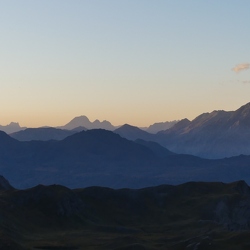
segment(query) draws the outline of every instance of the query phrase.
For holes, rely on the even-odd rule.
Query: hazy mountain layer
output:
[[[14,186],[21,188],[25,188],[34,186],[38,184],[61,184],[72,188],[92,186],[94,185],[118,188],[125,187],[138,188],[168,183],[169,184],[177,184],[189,181],[220,181],[229,182],[242,179],[250,184],[250,156],[242,156],[219,160],[207,160],[189,155],[183,155],[175,154],[155,143],[138,141],[137,142],[129,141],[110,131],[102,130],[90,130],[77,133],[60,141],[33,141],[23,142],[15,140],[3,132],[0,133],[0,173],[8,178]]]
[[[105,120],[105,121],[100,122],[99,120],[95,120],[94,122],[90,122],[90,120],[85,116],[78,116],[80,117],[76,117],[70,121],[70,122],[65,125],[60,127],[61,129],[72,130],[78,127],[83,127],[87,129],[102,129],[111,130],[111,131],[115,129],[116,127],[114,126],[109,122]]]
[[[54,128],[46,127],[48,128],[28,128],[24,130],[13,133],[10,134],[11,137],[20,141],[27,141],[38,140],[42,141],[55,140],[60,140],[64,139],[69,136],[77,132],[78,131],[69,130],[65,130]]]
[[[53,128],[48,126],[44,126],[39,128],[30,128],[24,133],[16,133],[18,132],[27,129],[26,127],[20,127],[19,123],[12,122],[8,125],[4,126],[0,125],[0,131],[3,131],[8,134],[19,140],[25,141],[30,140],[44,140],[57,139],[57,135],[60,141],[64,137],[59,135],[58,131],[54,133],[50,133],[41,131],[42,128]],[[120,126],[113,126],[110,122],[105,120],[101,122],[97,118],[93,123],[85,116],[80,116],[72,119],[70,122],[63,126],[57,127],[57,129],[68,130],[73,130],[79,132],[83,130],[92,129],[104,129],[112,131],[118,128]],[[173,121],[169,122],[156,123],[143,129],[151,133],[156,133],[162,130],[168,129],[174,125],[178,121]],[[44,133],[44,137],[41,137],[42,133]],[[33,139],[37,137],[39,139]]]
[[[114,133],[118,134],[122,137],[131,140],[142,139],[148,141],[154,141],[156,137],[155,135],[147,132],[137,127],[129,125],[130,124],[126,124],[122,126],[115,130],[114,129]]]
[[[156,133],[160,131],[166,130],[170,128],[175,125],[178,121],[174,120],[176,121],[171,121],[163,122],[155,123],[151,125],[147,128],[145,129],[147,132],[155,134]]]
[[[205,158],[221,158],[235,156],[242,154],[250,155],[250,102],[235,111],[214,111],[210,113],[206,113],[202,114],[191,121],[187,119],[183,119],[167,130],[158,132],[157,134],[151,134],[136,127],[125,125],[113,131],[123,137],[132,140],[141,139],[149,141],[154,141],[159,143],[175,153],[189,154],[199,156]]]
[[[61,140],[74,132],[78,132],[82,130],[97,128],[104,128],[108,130],[114,130],[114,132],[130,140],[142,139],[148,141],[154,141],[164,146],[175,153],[190,154],[206,158],[221,158],[235,156],[242,154],[250,155],[250,102],[235,111],[214,111],[210,113],[205,113],[200,115],[191,121],[184,119],[178,122],[168,129],[154,134],[146,132],[146,131],[130,125],[126,124],[118,128],[116,128],[110,123],[106,121],[101,122],[97,120],[91,123],[86,116],[75,117],[72,121],[65,125],[61,131],[53,129],[41,131],[41,129],[30,129],[12,134],[13,137],[23,141],[34,140],[50,140],[52,139]],[[21,129],[19,125],[14,123],[12,123],[6,127],[17,130]],[[74,131],[69,132],[65,131],[65,129],[70,129]]]
[[[8,125],[4,126],[0,125],[0,131],[3,131],[8,134],[16,132],[22,130],[26,129],[26,127],[20,127],[19,123],[12,122]]]
[[[184,120],[181,121],[168,130],[158,133],[159,138],[162,137],[159,141],[165,146],[174,152],[181,153],[191,154],[203,157],[216,158],[228,157],[241,154],[250,154],[250,102],[235,111],[214,111],[210,113],[205,113],[199,116],[192,121]]]

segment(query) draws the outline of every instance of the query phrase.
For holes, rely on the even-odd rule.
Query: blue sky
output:
[[[22,126],[63,125],[75,116],[86,115],[91,119],[110,120],[115,126],[125,123],[140,126],[147,126],[155,122],[187,118],[192,119],[201,113],[220,109],[233,110],[250,101],[250,70],[248,65],[250,61],[250,34],[249,30],[250,18],[250,0],[195,1],[141,0],[67,0],[9,0],[0,2],[1,15],[0,16],[1,44],[0,61],[0,84],[1,88],[0,99],[1,108],[0,124],[5,125],[12,121],[18,121]],[[236,72],[231,69],[245,63],[245,69]]]

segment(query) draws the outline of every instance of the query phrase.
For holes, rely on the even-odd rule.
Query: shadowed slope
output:
[[[132,126],[128,124],[126,124],[115,130],[113,131],[118,134],[124,138],[131,140],[142,139],[146,141],[154,140],[155,136],[154,135],[147,132],[138,128],[139,127]]]
[[[10,134],[11,137],[20,141],[25,141],[38,140],[42,141],[53,140],[60,140],[64,139],[69,136],[77,132],[75,131],[65,130],[53,128],[48,127],[50,128],[30,128],[17,132]]]
[[[204,249],[247,249],[250,243],[249,237],[250,213],[250,190],[247,184],[241,180],[230,184],[218,183],[191,182],[176,186],[164,185],[135,190],[129,189],[116,190],[102,187],[94,187],[72,190],[59,185],[45,186],[40,185],[27,190],[2,191],[0,199],[0,212],[3,217],[0,223],[0,242],[10,247],[2,249],[143,249],[188,249],[200,246]]]

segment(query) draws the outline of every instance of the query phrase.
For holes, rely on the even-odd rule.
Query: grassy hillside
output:
[[[108,188],[94,187],[72,190],[59,185],[45,186],[40,185],[26,190],[13,190],[1,191],[0,198],[0,235],[1,249],[249,249],[250,243],[250,233],[249,229],[250,215],[250,191],[245,182],[240,181],[229,184],[217,183],[205,183],[191,182],[177,186],[165,185],[137,190],[127,189],[116,190]]]

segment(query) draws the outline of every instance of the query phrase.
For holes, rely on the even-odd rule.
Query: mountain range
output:
[[[85,116],[80,116],[73,118],[71,121],[66,124],[62,126],[56,127],[57,129],[68,130],[72,130],[78,132],[83,131],[81,130],[98,129],[104,129],[112,131],[116,129],[121,126],[116,126],[112,125],[109,121],[103,120],[105,121],[99,121],[97,118],[96,120],[92,122]],[[150,133],[156,133],[162,130],[168,129],[169,128],[178,122],[176,121],[167,122],[169,121],[166,122],[156,123],[149,126],[150,127],[141,128],[141,129],[149,132]],[[12,134],[21,131],[27,129],[26,127],[20,127],[19,123],[11,122],[9,125],[3,126],[0,125],[0,130],[5,132],[8,134]],[[51,128],[48,126],[42,126],[44,127],[42,127],[36,129]],[[34,129],[29,131],[32,133],[36,133],[34,131],[35,128],[28,128],[30,129]],[[23,141],[24,139],[24,133],[21,137]],[[24,140],[29,140],[28,138]]]
[[[0,249],[18,250],[31,249],[56,250],[105,249],[122,250],[137,249],[141,250],[168,249],[178,250],[183,249],[250,249],[250,221],[250,155],[249,150],[250,102],[235,111],[215,111],[203,114],[191,121],[183,119],[166,130],[153,134],[136,127],[126,124],[112,131],[103,129],[90,129],[82,123],[82,119],[87,121],[85,117],[78,118],[64,128],[45,128],[28,129],[10,134],[0,131],[0,175],[0,209]],[[215,158],[222,156],[239,155],[220,159],[205,159],[194,155]],[[96,126],[110,126],[108,122],[96,121]],[[17,128],[19,124],[11,125]]]
[[[235,111],[214,111],[210,113],[206,113],[202,114],[191,121],[186,119],[179,122],[169,129],[158,133],[159,138],[165,138],[162,140],[158,139],[164,146],[177,153],[181,153],[190,154],[202,157],[211,158],[218,158],[234,156],[242,154],[250,155],[250,102]]]
[[[50,127],[43,127],[41,128],[27,128],[23,130],[16,132],[10,134],[11,137],[20,141],[29,141],[36,140],[43,141],[56,140],[60,140],[64,139],[69,136],[80,131],[84,130],[84,128],[83,127],[79,127],[73,130],[69,130],[56,128]]]
[[[64,126],[57,128],[46,128],[28,129],[10,134],[12,137],[21,141],[42,140],[60,140],[64,139],[68,136],[81,131],[93,128],[104,128],[112,131],[127,139],[132,140],[141,139],[147,141],[152,141],[156,142],[170,150],[176,153],[183,154],[189,154],[205,158],[216,159],[235,156],[242,154],[250,155],[250,102],[235,111],[226,111],[220,110],[202,114],[197,117],[193,120],[184,119],[175,123],[171,123],[171,127],[165,130],[157,132],[156,134],[150,133],[137,127],[126,124],[117,128],[110,123],[106,121],[101,122],[97,120],[91,123],[86,116],[77,117]],[[16,128],[21,127],[17,124],[10,125]]]
[[[176,186],[170,185],[164,185],[139,189],[120,189],[116,190],[102,187],[94,187],[71,189],[58,185],[45,186],[40,185],[24,190],[18,190],[10,186],[6,179],[0,176],[0,248],[5,250],[22,250],[26,249],[61,250],[100,249],[123,250],[140,249],[144,250],[169,249],[173,250],[188,249],[211,249],[215,250],[226,249],[248,249],[250,245],[250,188],[243,180],[227,184],[215,182],[211,183],[191,182]]]
[[[241,179],[250,184],[250,156],[241,156],[216,160],[209,160],[189,155],[173,153],[155,142],[149,142],[141,140],[132,141],[126,139],[111,131],[98,129],[83,131],[69,136],[62,140],[38,141],[19,141],[0,131],[0,173],[5,176],[18,188],[26,188],[41,184],[58,184],[73,188],[92,186],[103,186],[115,188],[139,188],[167,183],[170,184],[178,184],[190,181],[218,181],[229,182]]]
[[[176,153],[183,154],[189,154],[205,158],[215,159],[236,156],[242,154],[250,155],[250,102],[235,111],[214,111],[210,113],[205,113],[200,115],[191,121],[184,119],[178,122],[168,129],[155,134],[151,134],[129,125],[125,125],[119,128],[114,131],[125,138],[133,140],[140,139],[154,141],[159,143],[163,146]]]

